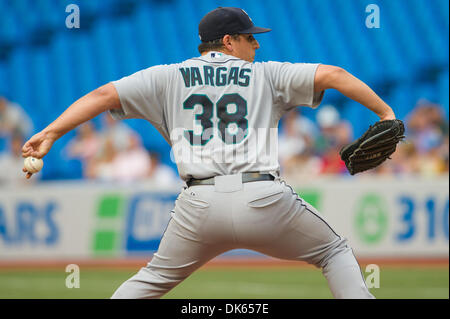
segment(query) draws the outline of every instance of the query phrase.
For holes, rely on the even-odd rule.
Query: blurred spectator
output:
[[[112,163],[113,175],[114,180],[122,182],[131,182],[146,179],[150,172],[151,168],[151,160],[148,154],[137,135],[134,135],[130,137],[130,142],[127,149],[116,153],[115,157]]]
[[[39,175],[34,177],[33,179],[27,180],[24,173],[22,171],[23,166],[22,149],[23,144],[24,140],[20,134],[14,134],[9,141],[9,150],[0,154],[0,187],[10,186],[24,186],[36,181]]]
[[[8,138],[14,135],[20,135],[24,139],[28,137],[33,131],[33,126],[32,122],[30,118],[22,108],[16,103],[10,102],[4,97],[0,96],[0,138]]]
[[[279,152],[281,161],[282,161],[296,155],[311,151],[314,145],[314,141],[318,134],[318,129],[314,122],[304,116],[302,116],[299,109],[294,109],[286,114],[284,121],[284,126],[279,138]]]
[[[417,153],[417,164],[414,170],[415,173],[425,176],[436,176],[448,171],[448,123],[445,119],[443,112],[442,107],[425,100],[419,100],[412,112],[407,117],[406,126],[406,132],[407,140],[411,141],[414,145]]]
[[[351,142],[352,138],[352,128],[348,121],[341,120],[339,113],[335,107],[328,104],[319,108],[316,118],[320,128],[320,133],[315,142],[315,149],[317,153],[321,158],[321,165],[320,174],[342,174],[347,172],[345,164],[341,159],[339,153],[340,149],[345,145]]]
[[[407,175],[416,175],[430,177],[436,176],[448,173],[449,169],[449,148],[448,123],[445,119],[442,107],[422,99],[417,102],[415,108],[406,116],[406,140],[398,144],[396,151],[391,157],[393,159],[387,161],[370,173],[374,174]]]
[[[104,146],[102,156],[96,159],[90,167],[86,175],[90,178],[106,181],[111,181],[123,183],[129,183],[143,181],[150,181],[160,186],[171,186],[179,182],[178,177],[170,167],[161,163],[159,159],[159,154],[155,153],[150,153],[144,148],[138,135],[131,135],[127,149],[122,150],[118,150],[109,135],[104,142]]]
[[[113,140],[109,137],[103,140],[103,146],[101,156],[96,157],[87,168],[85,174],[88,178],[93,179],[98,179],[106,181],[110,181],[114,180],[114,161],[117,151],[115,148]]]
[[[444,165],[444,171],[448,176],[449,170],[449,137],[448,132],[447,134],[444,138],[444,140],[442,145],[439,150],[440,152],[440,157],[442,158]]]
[[[99,151],[101,143],[100,137],[96,131],[94,126],[92,122],[86,122],[76,129],[77,135],[74,139],[69,142],[67,150],[69,157],[81,159],[83,170],[83,177],[89,177],[88,173],[91,169],[90,167],[94,165],[94,161]]]
[[[419,100],[415,108],[409,115],[407,122],[407,134],[409,138],[413,139],[419,153],[427,153],[432,149],[440,146],[443,142],[444,135],[448,135],[448,126],[444,119],[444,115],[440,106],[425,100]]]
[[[127,125],[124,121],[115,121],[109,112],[105,112],[102,116],[102,122],[103,126],[100,132],[100,134],[102,141],[102,146],[108,140],[112,140],[114,148],[118,151],[122,151],[127,149],[132,142],[133,144],[132,138],[138,135],[134,130]]]
[[[132,166],[134,164],[129,163],[127,168],[126,159],[128,154],[131,161],[136,160],[137,155],[142,148],[138,134],[125,123],[121,121],[114,120],[109,112],[102,113],[102,128],[99,133],[89,132],[93,140],[95,133],[95,142],[92,140],[92,144],[96,144],[97,151],[89,154],[93,156],[86,167],[85,176],[92,179],[109,180],[114,180],[131,181],[136,179],[137,175]],[[145,171],[140,173],[141,176],[146,176],[147,172]],[[137,167],[143,167],[140,163]]]
[[[428,177],[432,177],[443,174],[444,172],[448,171],[448,165],[446,165],[445,160],[441,156],[439,148],[434,148],[428,152],[418,157],[418,173],[423,176]]]
[[[281,168],[283,169],[283,174],[293,179],[306,178],[309,176],[314,176],[319,173],[320,165],[320,161],[318,157],[314,156],[314,142],[319,133],[319,131],[315,123],[306,117],[301,115],[300,110],[297,108],[287,113],[284,119],[284,125],[279,137],[279,152]]]
[[[419,165],[419,158],[414,144],[410,142],[400,142],[397,146],[396,151],[391,155],[391,159],[386,161],[376,168],[364,174],[374,175],[372,174],[385,175],[412,175],[416,172]]]
[[[181,179],[177,175],[168,165],[163,164],[160,160],[160,155],[157,153],[149,152],[149,156],[151,160],[151,165],[150,170],[148,176],[148,180],[150,180],[156,184],[163,187],[167,187],[177,185],[181,183]]]
[[[283,174],[287,180],[291,181],[295,184],[295,181],[303,181],[308,180],[315,177],[319,175],[322,165],[321,159],[312,153],[308,151],[300,154],[297,154],[285,160],[283,167],[282,165]]]

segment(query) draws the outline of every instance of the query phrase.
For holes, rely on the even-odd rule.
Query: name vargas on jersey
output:
[[[232,84],[244,87],[249,86],[250,81],[251,69],[247,68],[232,67],[230,68],[222,66],[222,67],[203,66],[203,68],[195,67],[189,67],[179,68],[186,88],[192,87],[198,85],[223,86]]]

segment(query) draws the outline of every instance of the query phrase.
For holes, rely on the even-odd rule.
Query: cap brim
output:
[[[245,30],[238,33],[245,34],[252,34],[265,33],[271,31],[271,29],[267,28],[263,28],[254,26],[250,28],[246,30]]]

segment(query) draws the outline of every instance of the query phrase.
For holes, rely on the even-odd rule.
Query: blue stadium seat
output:
[[[18,21],[17,17],[14,11],[6,5],[4,3],[0,8],[0,47],[2,44],[17,43],[21,41],[19,28]]]
[[[395,33],[396,41],[398,41],[403,50],[402,51],[403,58],[407,61],[408,65],[424,65],[429,61],[427,51],[424,43],[417,38],[416,33],[418,32],[417,25],[411,23],[411,19],[406,10],[408,3],[397,1],[385,1],[384,3],[383,12],[389,19],[392,29]]]
[[[139,61],[140,68],[146,68],[150,66],[164,63],[162,55],[158,45],[155,42],[155,38],[158,31],[158,27],[152,23],[150,15],[150,8],[146,5],[141,5],[132,16],[132,20],[134,35],[136,39],[137,57]]]
[[[316,25],[319,29],[324,39],[325,45],[327,48],[329,62],[327,61],[326,63],[340,66],[346,68],[351,68],[351,59],[349,55],[350,53],[347,49],[349,44],[348,37],[342,29],[342,25],[338,20],[336,16],[336,7],[330,1],[323,0],[309,2],[312,7],[312,10],[315,14],[318,23]]]
[[[391,24],[391,21],[387,17],[382,20],[380,16],[380,28],[373,28],[369,29],[364,26],[363,27],[369,40],[373,45],[372,50],[379,52],[381,59],[376,62],[378,64],[379,72],[378,80],[392,80],[401,81],[408,78],[410,69],[407,64],[403,56],[402,48],[400,48],[395,34],[395,30]],[[373,3],[372,1],[364,0],[360,0],[357,7],[355,4],[355,9],[362,13],[364,18],[369,14],[364,12],[368,5]],[[385,9],[386,0],[377,2],[381,12]],[[379,14],[383,17],[382,13]]]
[[[435,0],[433,6],[430,6],[430,10],[432,11],[432,14],[435,18],[436,23],[439,24],[439,30],[445,30],[445,32],[439,32],[439,34],[444,40],[448,39],[449,23],[449,15],[448,17],[449,9],[449,4],[447,0]]]
[[[96,62],[102,57],[97,57],[92,54],[93,50],[91,43],[91,37],[85,33],[78,33],[72,36],[71,35],[70,48],[70,62],[72,67],[70,75],[75,84],[75,89],[79,94],[78,98],[90,92],[99,86],[99,82],[96,70]]]
[[[420,0],[410,0],[407,7],[411,10],[411,16],[419,27],[420,32],[419,34],[421,39],[423,39],[423,44],[427,49],[428,55],[430,60],[435,60],[441,63],[448,63],[448,56],[449,52],[448,47],[448,28],[444,30],[440,30],[436,19],[432,13],[431,9],[431,5],[427,2]],[[447,12],[447,22],[448,20],[448,10]]]
[[[119,70],[116,49],[121,44],[116,42],[111,32],[114,22],[109,19],[100,19],[94,24],[91,35],[92,37],[93,53],[96,65],[96,71],[98,75],[100,83],[106,83],[110,81],[115,80],[121,77]]]
[[[416,101],[415,97],[413,96],[412,91],[414,88],[411,84],[405,83],[400,85],[395,88],[390,96],[385,99],[386,103],[391,106],[395,113],[397,118],[404,120],[407,116],[413,109],[415,107]]]
[[[355,26],[361,25],[365,22],[362,15],[355,10],[353,3],[345,0],[338,0],[332,4],[334,4],[333,8],[336,9],[337,19],[338,23],[341,25],[346,36],[347,43],[346,44],[347,51],[351,54],[352,64],[350,69],[348,70],[365,81],[371,82],[376,80],[378,72],[377,65],[375,61],[379,61],[380,57],[377,51],[373,49],[373,43],[371,43],[367,35],[367,29],[363,28],[356,28]]]
[[[278,23],[271,33],[275,42],[275,47],[278,48],[278,52],[279,60],[284,61],[288,61],[290,60],[300,62],[305,56],[304,49],[305,51],[305,46],[301,46],[300,39],[301,39],[300,35],[295,30],[292,20],[284,18],[277,21]],[[285,2],[278,3],[272,2],[268,2],[266,8],[272,15],[287,17],[289,13],[289,9]],[[264,46],[262,50],[265,50]],[[261,36],[265,37],[266,35]]]
[[[112,28],[111,31],[117,44],[116,48],[117,58],[119,65],[119,75],[120,77],[131,74],[141,69],[139,63],[137,52],[137,40],[131,26],[129,20],[123,19],[117,19]]]
[[[59,15],[57,9],[54,5],[54,1],[42,0],[34,0],[33,3],[34,7],[32,8],[38,13],[39,19],[39,25],[45,25],[52,28],[56,28],[58,24],[64,21],[59,19]],[[65,14],[65,9],[64,12]]]
[[[198,35],[198,27],[196,23],[186,24],[186,21],[200,21],[201,18],[198,13],[196,8],[192,6],[190,0],[180,0],[174,10],[175,18],[174,24],[176,25],[177,33],[179,35],[183,50],[182,55],[184,60],[196,55],[199,55],[197,47],[200,42]]]
[[[48,125],[48,116],[54,113],[53,104],[53,91],[54,79],[51,75],[50,66],[50,62],[48,54],[48,49],[40,48],[32,48],[29,53],[30,55],[30,66],[27,72],[29,81],[32,85],[32,90],[31,92],[33,104],[33,108],[37,108],[38,112],[33,112],[33,118],[35,122],[35,128],[40,131]]]
[[[34,88],[30,80],[29,72],[30,64],[30,54],[28,50],[20,47],[15,49],[8,62],[10,62],[5,67],[5,76],[7,77],[8,87],[8,92],[10,99],[20,104],[26,112],[34,118],[35,113],[36,114],[42,113],[32,98],[31,95]]]
[[[49,52],[52,63],[52,73],[55,80],[54,83],[54,109],[53,113],[61,112],[77,98],[76,84],[73,80],[73,71],[78,66],[74,64],[71,58],[72,48],[73,44],[71,38],[64,33],[61,33],[56,35],[49,47]],[[53,114],[48,115],[52,116]]]
[[[154,35],[154,40],[163,57],[163,63],[173,63],[177,62],[185,57],[183,54],[184,49],[182,48],[180,38],[178,31],[175,27],[176,23],[170,23],[170,21],[175,21],[175,17],[171,8],[168,3],[162,2],[164,3],[155,2],[149,9],[150,22],[157,32]]]
[[[288,1],[290,17],[294,26],[296,35],[293,41],[299,42],[298,43],[305,55],[305,62],[321,62],[326,64],[330,64],[326,57],[326,52],[324,46],[324,40],[321,36],[317,27],[317,23],[310,14],[312,11],[308,2],[304,1],[291,0]],[[278,28],[275,24],[273,28]]]

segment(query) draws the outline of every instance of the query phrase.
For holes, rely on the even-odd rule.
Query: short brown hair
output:
[[[220,50],[224,48],[223,41],[223,37],[207,42],[203,42],[198,46],[198,50],[201,55],[204,52],[212,51],[216,50]],[[239,34],[233,34],[235,35],[231,35],[231,36],[234,40],[238,40],[239,38]]]

